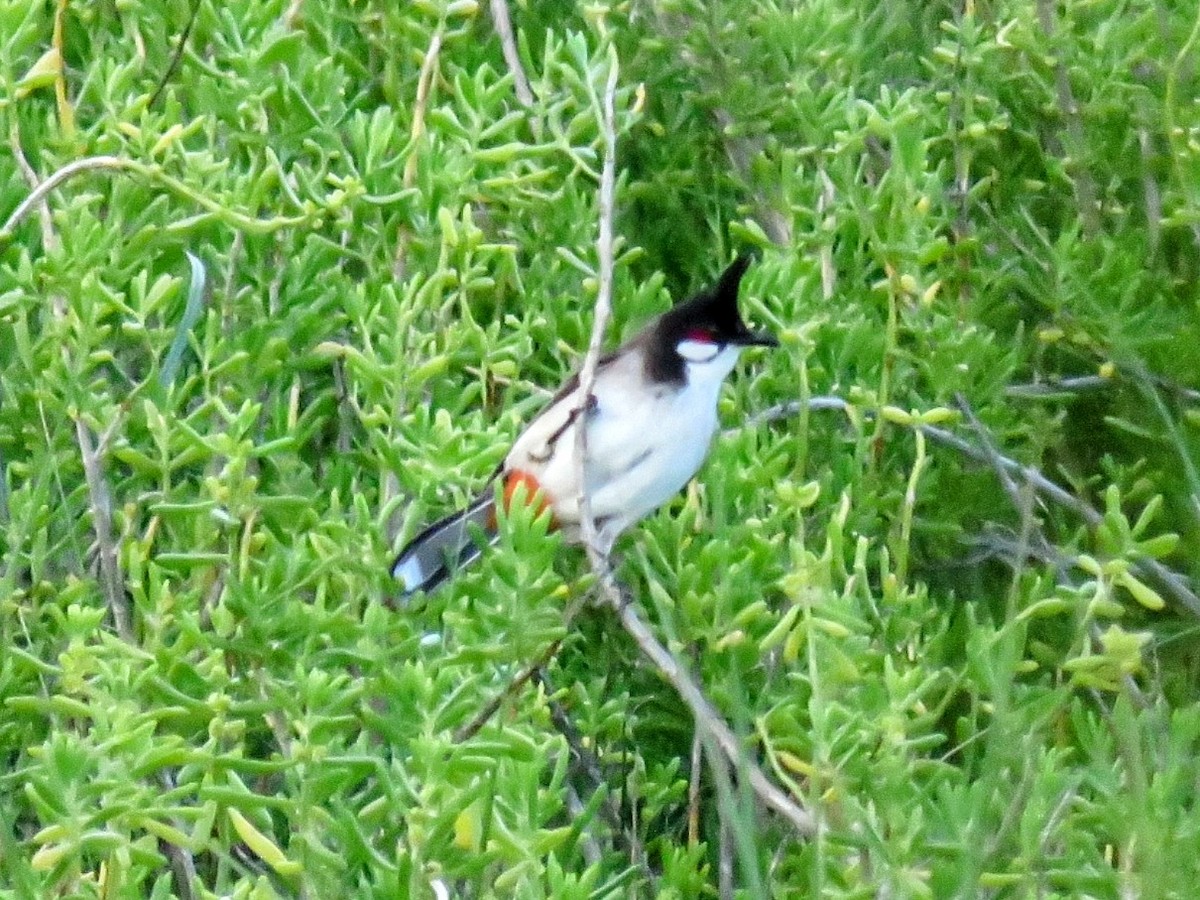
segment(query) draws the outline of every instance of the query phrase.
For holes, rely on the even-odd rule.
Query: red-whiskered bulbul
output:
[[[580,540],[581,492],[576,430],[581,420],[585,423],[587,457],[584,478],[600,551],[608,552],[619,534],[674,496],[694,476],[706,458],[717,426],[717,403],[721,385],[746,346],[778,346],[774,336],[749,331],[737,307],[739,285],[750,259],[743,255],[728,267],[715,287],[677,305],[648,324],[637,336],[598,361],[591,401],[584,412],[578,373],[572,376],[522,432],[480,496],[468,506],[427,527],[403,548],[393,564],[391,573],[403,583],[405,595],[435,587],[482,551],[468,531],[473,524],[494,541],[497,534],[495,506],[497,492],[507,505],[519,485],[525,486],[526,502],[551,511],[553,525],[563,530],[569,542]],[[497,477],[503,483],[499,492],[491,486]]]

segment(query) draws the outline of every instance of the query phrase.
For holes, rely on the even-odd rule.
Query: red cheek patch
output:
[[[716,343],[715,335],[712,330],[705,328],[694,328],[688,330],[684,335],[684,339],[701,343]]]

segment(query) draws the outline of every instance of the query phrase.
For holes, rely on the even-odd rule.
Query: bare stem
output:
[[[1095,237],[1101,229],[1096,187],[1091,174],[1085,166],[1082,156],[1086,143],[1079,107],[1072,88],[1066,64],[1056,51],[1054,66],[1057,100],[1060,113],[1063,117],[1068,169],[1071,173],[1084,232],[1088,237]],[[1054,0],[1037,0],[1037,12],[1041,27],[1048,41],[1053,42],[1056,29],[1056,14]]]
[[[603,99],[603,133],[604,155],[599,192],[599,218],[597,243],[598,265],[598,291],[589,346],[581,369],[579,398],[580,424],[575,428],[576,454],[581,495],[580,518],[583,541],[593,569],[598,573],[607,569],[607,548],[598,548],[595,523],[592,517],[587,487],[587,444],[586,411],[591,402],[597,368],[605,334],[612,310],[612,287],[614,266],[613,227],[616,139],[614,106],[619,67],[615,51],[610,52],[609,71]]]
[[[976,461],[995,466],[1020,477],[1041,496],[1075,513],[1090,527],[1096,527],[1103,522],[1103,514],[1051,480],[1035,467],[999,454],[992,456],[987,449],[979,447],[947,430],[928,424],[915,425],[930,440],[944,447],[948,447]],[[1133,562],[1134,570],[1155,579],[1178,604],[1196,616],[1200,616],[1200,598],[1188,583],[1184,576],[1152,558],[1144,557]],[[746,424],[772,421],[794,415],[801,410],[801,401],[792,401],[768,409],[747,420]],[[822,396],[811,398],[807,403],[808,408],[814,410],[848,410],[850,405],[839,397]]]
[[[462,743],[474,737],[494,715],[505,702],[517,693],[555,657],[562,645],[562,638],[551,642],[537,660],[526,668],[481,709],[472,720],[455,732],[453,740],[457,743]]]
[[[766,806],[781,814],[802,834],[811,834],[815,828],[811,815],[778,787],[748,758],[736,736],[689,674],[663,645],[657,641],[631,604],[625,599],[609,564],[608,547],[599,547],[586,488],[586,426],[576,428],[576,450],[581,488],[581,525],[584,543],[592,570],[598,579],[601,592],[639,648],[673,687],[692,713],[698,729],[713,739],[721,752],[739,772],[745,774],[754,792]],[[580,375],[580,410],[586,409],[590,402],[604,333],[610,316],[613,273],[613,238],[612,225],[615,187],[615,156],[616,144],[614,106],[618,69],[615,51],[610,54],[609,72],[603,100],[604,157],[599,194],[599,232],[597,241],[599,286],[590,344]]]
[[[11,232],[42,199],[63,182],[81,172],[100,169],[125,170],[132,168],[131,161],[115,156],[94,156],[74,161],[60,168],[45,180],[39,183],[11,214],[0,229],[0,242],[9,236]]]
[[[87,484],[98,551],[101,586],[118,635],[125,641],[132,643],[134,639],[130,607],[125,593],[116,543],[113,538],[111,498],[91,433],[81,418],[75,418],[76,434]]]
[[[770,780],[758,765],[749,759],[737,737],[698,686],[693,678],[664,645],[656,639],[645,622],[641,619],[632,603],[626,602],[610,573],[601,579],[606,598],[641,651],[672,686],[692,713],[698,729],[712,738],[718,748],[740,774],[746,777],[755,794],[764,805],[781,815],[802,835],[811,835],[815,829],[815,822],[811,814]]]
[[[490,9],[494,27],[501,43],[502,52],[507,65],[514,79],[514,90],[518,100],[522,106],[529,107],[533,105],[533,96],[519,56],[509,15],[506,0],[490,0]]]

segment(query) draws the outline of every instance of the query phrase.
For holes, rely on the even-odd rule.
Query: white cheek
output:
[[[735,366],[743,347],[735,345],[714,348],[715,352],[700,360],[689,360],[687,364],[688,378],[689,383],[697,386],[705,384],[719,388],[720,384]]]
[[[684,339],[677,344],[677,351],[682,358],[691,363],[704,363],[713,361],[722,351],[722,346],[713,342]]]

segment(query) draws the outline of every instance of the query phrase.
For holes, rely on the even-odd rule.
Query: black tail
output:
[[[391,568],[391,574],[403,584],[403,598],[419,591],[429,592],[445,581],[456,571],[479,557],[483,548],[472,539],[469,526],[475,524],[494,542],[496,534],[493,493],[489,490],[464,510],[455,512],[427,527],[402,549]]]

